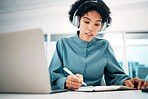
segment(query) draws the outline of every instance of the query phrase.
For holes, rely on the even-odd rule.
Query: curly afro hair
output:
[[[77,13],[76,11],[76,16],[80,16],[78,17],[80,18],[90,11],[94,11],[94,10],[96,11],[101,15],[102,19],[102,23],[107,22],[107,27],[109,27],[111,23],[111,19],[112,20],[110,16],[111,13],[110,10],[105,3],[101,0],[77,0],[73,5],[72,3],[71,8],[69,12],[69,19],[71,23],[73,19],[73,16],[76,10],[78,9]],[[90,1],[97,1],[97,3],[93,2]]]

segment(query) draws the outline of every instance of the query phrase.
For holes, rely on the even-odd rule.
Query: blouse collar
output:
[[[89,42],[83,41],[83,40],[79,38],[79,33],[81,32],[77,31],[77,33],[74,37],[76,41],[77,42],[81,45],[85,47],[89,47],[94,44],[95,44],[96,40],[95,37],[90,41]]]

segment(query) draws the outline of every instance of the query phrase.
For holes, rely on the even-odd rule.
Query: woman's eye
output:
[[[89,22],[85,21],[83,21],[87,24],[89,24]]]
[[[100,24],[95,24],[95,26],[100,26]]]

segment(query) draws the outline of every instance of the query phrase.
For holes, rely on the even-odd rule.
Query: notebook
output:
[[[133,90],[137,88],[133,88],[126,86],[83,86],[85,87],[81,87],[78,89],[74,91],[106,91],[119,90],[129,90],[133,89]]]
[[[31,30],[26,30],[13,32],[5,33],[0,34],[0,92],[3,93],[7,92],[10,93],[50,93],[68,91],[66,90],[57,90],[55,91],[51,90],[49,75],[48,68],[46,60],[44,45],[44,35],[42,30],[40,29],[29,29]]]

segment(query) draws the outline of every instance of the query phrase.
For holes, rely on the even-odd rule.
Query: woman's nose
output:
[[[94,31],[93,26],[90,24],[88,28],[89,31],[92,32]]]

